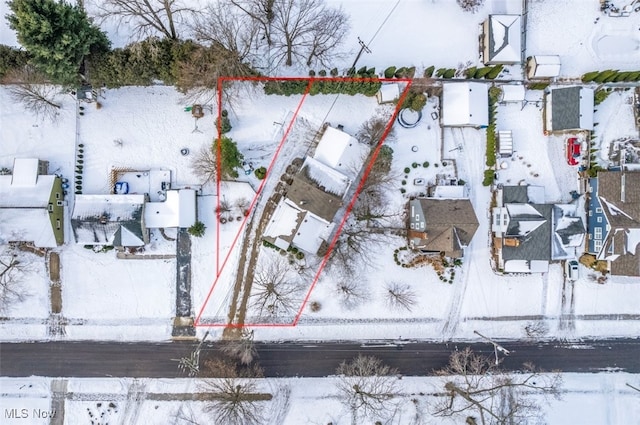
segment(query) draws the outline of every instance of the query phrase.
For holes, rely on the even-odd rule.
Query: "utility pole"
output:
[[[496,366],[497,365],[499,364],[498,351],[502,352],[507,357],[510,353],[510,351],[506,349],[491,339],[485,336],[474,330],[473,332],[479,336],[486,340],[494,346],[495,362]]]
[[[358,41],[361,47],[350,69],[351,70],[352,68],[355,72],[355,67],[363,52],[364,51],[368,52],[366,53],[371,53],[371,51],[364,41],[359,37],[358,36]]]

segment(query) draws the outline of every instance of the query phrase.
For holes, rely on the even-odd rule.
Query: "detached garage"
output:
[[[487,127],[489,122],[488,113],[488,87],[486,83],[472,82],[462,82],[458,83],[443,83],[442,116],[442,125],[446,127]]]

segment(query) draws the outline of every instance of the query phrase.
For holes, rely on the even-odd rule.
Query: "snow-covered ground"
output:
[[[45,414],[54,413],[62,424],[74,425],[100,419],[102,423],[126,423],[132,425],[207,423],[213,419],[207,411],[209,403],[201,401],[173,401],[179,397],[189,396],[206,388],[207,380],[182,379],[168,380],[134,379],[84,379],[54,380],[34,377],[30,378],[0,378],[3,396],[0,400],[0,409],[3,413],[3,425],[43,425],[51,423]],[[634,424],[640,412],[640,405],[636,388],[640,387],[639,376],[625,373],[601,373],[597,374],[563,374],[562,394],[560,400],[537,398],[536,418],[543,419],[550,425],[564,425],[570,423],[589,425],[605,425]],[[351,414],[342,403],[336,385],[337,377],[321,378],[274,378],[257,380],[256,391],[274,394],[272,400],[262,403],[259,410],[269,419],[264,423],[295,424],[325,424],[330,422],[336,425],[351,423]],[[443,379],[436,377],[403,377],[397,383],[402,394],[397,400],[400,408],[392,423],[399,425],[420,423],[431,424],[455,424],[457,419],[433,416],[434,404],[438,399],[437,392],[442,393]],[[53,392],[63,399],[63,403],[53,402]],[[14,412],[13,418],[4,412]]]

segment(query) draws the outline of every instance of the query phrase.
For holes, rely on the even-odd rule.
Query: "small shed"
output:
[[[487,127],[489,122],[488,113],[488,87],[486,83],[472,82],[443,83],[442,106],[442,125],[449,127]]]
[[[513,153],[513,145],[512,130],[502,130],[498,132],[498,152],[501,157],[510,157]]]
[[[400,87],[398,83],[389,83],[387,84],[382,84],[379,91],[376,94],[376,98],[379,104],[391,103],[396,101],[400,96]]]
[[[561,65],[559,56],[549,55],[541,55],[539,56],[532,56],[527,59],[526,69],[528,78],[534,79],[541,78],[554,78],[560,76],[560,69]]]
[[[520,84],[516,85],[511,84],[507,85],[501,85],[501,93],[499,97],[499,102],[506,103],[513,103],[524,102],[525,98],[525,86]]]

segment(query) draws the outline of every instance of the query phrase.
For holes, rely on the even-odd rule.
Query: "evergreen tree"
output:
[[[63,1],[47,0],[10,0],[8,5],[12,13],[6,16],[10,27],[17,32],[17,39],[32,57],[33,64],[37,67],[55,83],[66,85],[72,85],[77,81],[80,65],[84,57],[89,54],[108,50],[110,44],[105,34],[97,27],[90,22],[84,10],[78,6],[69,4]]]

